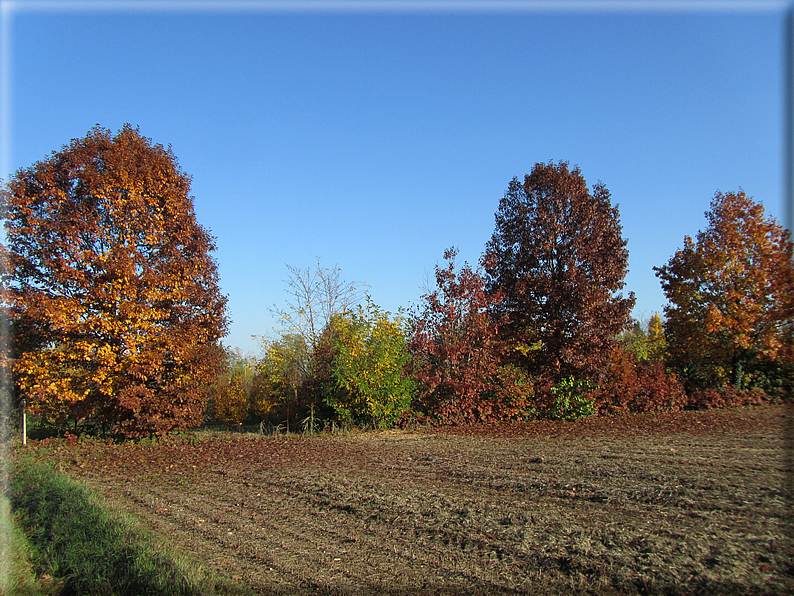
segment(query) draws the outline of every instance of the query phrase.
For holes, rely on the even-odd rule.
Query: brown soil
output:
[[[791,416],[785,407],[775,406],[748,409],[662,414],[449,429],[422,429],[308,437],[207,433],[137,444],[32,442],[44,457],[57,459],[65,472],[86,482],[211,567],[257,594],[567,594],[791,594],[793,567],[785,486],[791,477],[785,437]]]

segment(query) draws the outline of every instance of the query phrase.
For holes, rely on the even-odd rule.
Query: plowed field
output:
[[[792,594],[790,520],[785,491],[790,463],[785,436],[790,417],[786,408],[775,406],[747,409],[599,418],[570,422],[542,422],[454,429],[424,429],[307,437],[206,432],[144,444],[109,445],[98,443],[33,442],[31,447],[58,461],[63,471],[87,483],[216,570],[257,594],[566,594]]]

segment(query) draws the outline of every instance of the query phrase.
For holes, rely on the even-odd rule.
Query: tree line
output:
[[[706,227],[656,271],[668,301],[663,313],[641,323],[631,318],[635,295],[623,295],[629,260],[618,209],[604,183],[588,186],[579,168],[564,162],[537,163],[523,179],[513,178],[497,208],[493,234],[476,266],[457,262],[457,248],[448,248],[420,302],[407,311],[387,313],[372,301],[362,284],[344,281],[338,267],[288,268],[287,307],[273,309],[281,324],[276,336],[263,338],[261,357],[250,357],[221,345],[228,329],[227,298],[220,293],[213,237],[196,221],[188,178],[172,153],[127,124],[115,134],[98,126],[51,156],[15,173],[1,191],[7,243],[3,244],[3,305],[13,340],[1,360],[17,402],[55,428],[81,425],[134,438],[196,426],[209,419],[223,422],[262,421],[315,431],[336,423],[365,424],[380,428],[407,423],[460,424],[758,404],[789,399],[794,377],[794,277],[791,235],[743,192],[716,193],[706,214]]]

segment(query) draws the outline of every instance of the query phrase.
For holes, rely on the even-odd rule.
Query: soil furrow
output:
[[[260,594],[508,594],[512,593],[651,594],[773,594],[791,592],[793,555],[784,485],[783,434],[786,412],[781,406],[715,412],[698,412],[549,423],[309,437],[276,437],[198,434],[184,439],[170,438],[149,446],[88,444],[62,448],[59,443],[45,454],[73,476],[88,479],[97,489],[210,566]]]

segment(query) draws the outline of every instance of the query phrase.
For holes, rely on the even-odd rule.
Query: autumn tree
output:
[[[278,405],[279,395],[274,391],[269,379],[265,376],[257,374],[254,377],[251,389],[249,403],[249,413],[252,419],[259,422],[263,422],[271,417]]]
[[[212,414],[214,419],[220,422],[243,422],[251,413],[255,416],[263,409],[261,405],[253,403],[256,371],[256,362],[254,357],[245,353],[239,348],[232,349],[226,348],[224,367],[216,386],[214,393],[213,408]]]
[[[519,379],[500,369],[502,347],[499,340],[499,322],[490,316],[490,312],[501,299],[501,294],[487,295],[483,276],[466,263],[458,270],[455,260],[458,252],[454,247],[444,252],[446,267],[435,267],[436,288],[423,296],[421,307],[411,318],[410,350],[414,358],[414,376],[420,383],[418,404],[427,414],[442,423],[488,422],[522,416],[527,413],[529,382],[516,383]]]
[[[15,173],[1,194],[7,246],[3,247],[9,268],[5,280],[15,343],[15,377],[18,393],[28,399],[31,410],[56,423],[92,421],[128,436],[158,434],[202,423],[209,388],[216,379],[224,356],[218,340],[227,333],[226,298],[220,294],[213,238],[195,219],[189,177],[181,171],[172,152],[144,137],[127,124],[116,134],[98,127],[51,156]]]
[[[312,354],[302,335],[286,333],[275,340],[264,340],[263,345],[263,355],[257,365],[258,382],[256,387],[258,404],[257,409],[263,412],[278,411],[285,416],[287,430],[298,411],[310,399],[305,396],[308,389],[307,384],[311,374]]]
[[[646,360],[653,362],[658,362],[663,360],[666,354],[667,344],[665,337],[663,325],[661,318],[656,311],[649,321],[648,326],[647,343]]]
[[[623,348],[635,355],[639,362],[659,362],[664,359],[666,350],[666,342],[661,318],[656,311],[644,326],[640,320],[633,320],[631,325],[620,334],[619,341]]]
[[[240,423],[245,420],[248,414],[248,396],[242,378],[238,375],[233,374],[223,379],[216,391],[214,413],[215,420],[228,423]]]
[[[570,171],[567,163],[537,163],[522,183],[515,177],[500,202],[496,217],[496,225],[483,259],[489,293],[502,292],[502,299],[495,313],[508,319],[501,329],[511,344],[513,359],[527,372],[555,384],[570,377],[582,380],[603,374],[609,353],[614,347],[618,334],[626,327],[634,301],[633,292],[626,298],[621,295],[628,264],[627,240],[622,239],[618,208],[612,206],[609,191],[600,181],[589,190],[578,166]]]
[[[682,371],[690,389],[731,385],[740,390],[752,387],[780,390],[791,384],[792,360],[792,325],[794,321],[794,280],[791,235],[772,218],[764,216],[764,207],[740,190],[736,193],[716,193],[706,214],[708,226],[693,239],[685,236],[684,245],[664,266],[655,269],[669,302],[665,309],[666,321],[664,325],[671,362]]]
[[[287,369],[283,368],[285,358],[292,363],[289,374],[278,383],[278,387],[292,387],[293,397],[281,402],[289,418],[297,414],[299,409],[308,409],[312,416],[324,408],[324,390],[332,380],[330,370],[330,336],[334,331],[330,323],[334,316],[352,310],[363,297],[364,283],[344,281],[339,267],[322,267],[318,258],[315,267],[300,268],[287,265],[288,275],[286,282],[287,301],[284,307],[274,306],[270,311],[279,320],[278,339],[262,338],[265,356],[264,364],[271,369],[286,373]],[[270,345],[277,348],[274,353],[269,353]],[[274,362],[273,356],[282,363]],[[322,413],[332,414],[330,410]]]
[[[244,352],[241,348],[237,347],[233,349],[229,348],[225,348],[225,368],[224,373],[229,376],[234,376],[239,378],[241,385],[247,396],[251,393],[254,384],[256,373],[257,358],[254,355]]]
[[[334,315],[353,309],[363,298],[362,292],[366,285],[358,282],[348,282],[342,279],[340,267],[335,266],[330,268],[322,267],[318,257],[316,267],[303,269],[287,265],[288,275],[286,291],[288,295],[286,307],[275,307],[270,310],[279,320],[282,335],[299,335],[311,353],[316,349],[325,330]]]
[[[410,409],[415,384],[406,367],[411,358],[407,348],[402,317],[398,315],[393,317],[389,313],[382,310],[367,297],[366,303],[355,311],[335,315],[330,324],[334,331],[332,336],[333,356],[331,371],[336,386],[327,395],[327,401],[344,421],[370,421],[376,428],[383,428],[391,425]]]

